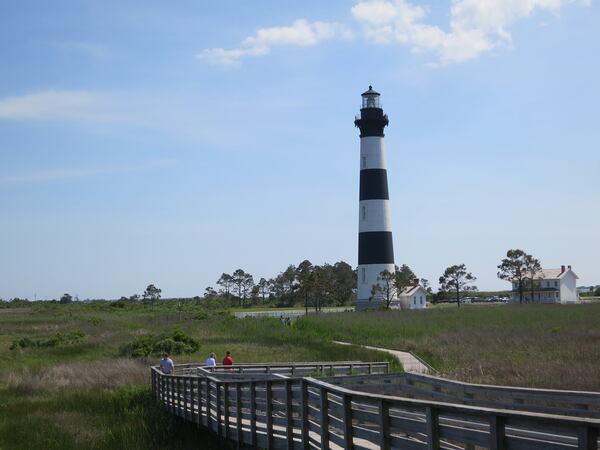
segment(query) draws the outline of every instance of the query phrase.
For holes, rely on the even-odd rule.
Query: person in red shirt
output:
[[[233,365],[233,359],[231,356],[231,352],[229,351],[227,351],[225,356],[222,362],[223,365],[229,365],[229,366]]]

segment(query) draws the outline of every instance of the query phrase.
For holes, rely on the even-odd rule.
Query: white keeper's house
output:
[[[421,284],[419,279],[416,279],[413,285],[407,287],[398,295],[398,299],[395,306],[401,309],[425,309],[427,306],[427,292]]]
[[[534,279],[535,283],[535,288],[533,294],[533,300],[530,285],[526,280],[523,295],[523,301],[531,303],[576,303],[580,301],[576,285],[578,277],[572,269],[570,265],[566,267],[564,265],[559,269],[543,269],[537,273]],[[512,286],[512,302],[519,302],[519,286],[517,281],[513,281]]]

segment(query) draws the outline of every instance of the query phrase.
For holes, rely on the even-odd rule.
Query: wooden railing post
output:
[[[150,369],[151,375],[151,379],[152,393],[155,399],[159,399],[157,398],[156,381],[156,374],[153,368]]]
[[[578,450],[598,450],[598,436],[599,438],[598,428],[587,425],[587,426],[583,425],[579,430],[578,437]]]
[[[505,420],[503,416],[493,415],[490,418],[490,450],[505,450]]]
[[[380,441],[380,448],[383,450],[390,450],[391,447],[390,432],[389,403],[384,400],[381,400],[379,406],[379,417],[380,421],[379,425]]]
[[[426,406],[426,420],[427,442],[427,446],[428,450],[439,450],[440,446],[439,433],[439,422],[438,411],[436,407]]]
[[[266,380],[265,385],[266,415],[267,450],[273,449],[273,415],[272,392],[272,380]]]
[[[173,375],[165,375],[165,377],[167,381],[167,392],[168,410],[170,413],[174,413],[174,405],[173,401],[174,395],[173,391],[174,387],[173,379]]]
[[[288,446],[288,450],[293,450],[294,446],[293,433],[293,410],[292,387],[291,380],[287,379],[285,382],[286,402],[286,420],[287,418],[286,427],[286,437]]]
[[[174,379],[174,402],[175,414],[179,416],[180,414],[180,380],[178,376],[173,375]]]
[[[320,387],[320,409],[321,419],[320,423],[321,431],[321,450],[328,450],[329,446],[329,423],[328,400],[328,393],[325,387]]]
[[[188,391],[189,403],[186,397],[186,411],[188,411],[187,417],[189,421],[193,421],[194,415],[195,406],[194,383],[194,379],[188,376],[185,381]]]
[[[228,440],[230,437],[229,406],[229,383],[225,383],[224,386],[224,412],[225,432],[225,436]]]
[[[205,407],[206,417],[206,427],[210,429],[211,427],[211,396],[210,381],[207,376],[205,379],[206,386],[205,387],[205,403],[206,409]]]
[[[223,437],[222,423],[221,416],[222,411],[221,402],[221,383],[217,382],[215,383],[216,387],[216,413],[217,429],[218,435],[219,437]]]
[[[250,425],[251,431],[252,446],[256,448],[258,444],[257,443],[257,433],[256,420],[257,416],[256,407],[257,409],[256,400],[256,382],[252,381],[250,384],[250,399],[251,417],[251,421]]]
[[[237,441],[239,444],[243,444],[242,427],[242,394],[241,381],[236,384],[236,411],[237,419],[236,423],[237,427]]]
[[[301,406],[302,424],[301,428],[302,442],[304,449],[306,450],[310,449],[309,438],[309,415],[308,392],[308,381],[302,378],[301,383]]]
[[[197,414],[197,419],[196,423],[199,425],[202,425],[202,392],[201,387],[202,379],[198,376],[195,378],[196,382],[196,392]]]
[[[343,394],[343,408],[344,436],[345,450],[353,450],[354,446],[353,441],[353,435],[352,412],[352,397],[348,394]]]

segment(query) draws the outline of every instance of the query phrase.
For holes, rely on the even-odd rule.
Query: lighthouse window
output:
[[[366,207],[364,206],[362,206],[362,220],[366,220]]]
[[[362,277],[362,282],[363,284],[366,283],[366,269],[364,268],[361,269]]]

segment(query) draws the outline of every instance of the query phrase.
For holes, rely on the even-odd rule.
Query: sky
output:
[[[596,0],[358,0],[285,2],[271,1],[25,1],[0,4],[0,298],[58,299],[64,292],[84,298],[117,298],[142,292],[150,282],[162,289],[164,297],[200,295],[223,274],[239,268],[266,279],[307,258],[316,265],[342,260],[357,265],[359,137],[353,121],[360,108],[360,94],[372,83],[390,120],[385,137],[396,264],[406,264],[434,285],[447,266],[464,263],[477,279],[479,290],[505,289],[509,284],[496,278],[497,266],[508,249],[521,248],[537,257],[547,269],[571,264],[581,285],[600,284],[600,150],[600,6]]]

